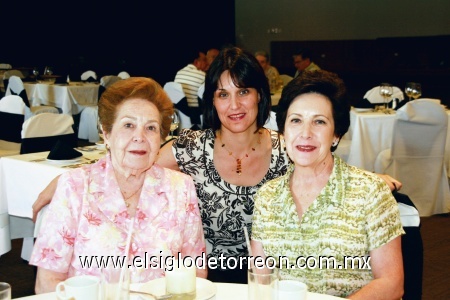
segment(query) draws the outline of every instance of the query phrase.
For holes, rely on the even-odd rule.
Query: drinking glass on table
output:
[[[415,85],[412,91],[412,96],[414,99],[418,99],[422,94],[421,84],[419,83],[415,83]]]
[[[391,84],[387,83],[381,83],[380,86],[379,91],[380,95],[384,98],[384,108],[386,112],[388,109],[388,104],[389,100],[393,94],[393,87]]]
[[[413,93],[413,90],[416,84],[415,82],[407,82],[405,86],[405,94],[408,96],[409,100],[410,101],[411,101]]]
[[[171,137],[172,139],[174,136],[174,132],[179,126],[179,118],[177,112],[175,111],[171,117],[172,122],[171,123],[170,127]]]

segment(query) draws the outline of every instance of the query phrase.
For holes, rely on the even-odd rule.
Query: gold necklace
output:
[[[228,155],[233,157],[236,161],[236,173],[240,176],[242,173],[242,160],[248,157],[250,153],[246,153],[243,157],[239,158],[235,157],[233,154],[233,152],[227,149],[225,143],[224,144],[221,138],[220,131],[219,131],[217,135],[218,138],[221,143],[221,148],[225,148],[223,149],[228,152]],[[259,134],[257,144],[261,144],[261,138],[262,132],[260,128],[257,133]],[[253,151],[257,150],[256,149],[254,146],[250,149]]]
[[[131,195],[127,197],[125,197],[124,192],[123,194],[122,190],[120,190],[122,195],[123,196],[126,207],[129,208],[130,206],[130,202],[129,204],[128,200],[135,195],[140,191],[142,187],[141,187],[138,189],[133,193]]]

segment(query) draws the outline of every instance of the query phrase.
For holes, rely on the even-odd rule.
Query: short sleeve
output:
[[[367,204],[365,208],[366,218],[366,227],[368,239],[368,247],[369,251],[378,248],[404,233],[403,227],[402,227],[397,203],[386,183],[380,178],[376,178],[376,183],[368,198]]]

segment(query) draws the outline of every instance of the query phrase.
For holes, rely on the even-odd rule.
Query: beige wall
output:
[[[450,35],[450,0],[444,0],[290,0],[235,0],[236,44],[251,51],[261,50],[270,51],[270,41],[331,40],[374,39],[381,37],[398,37]]]

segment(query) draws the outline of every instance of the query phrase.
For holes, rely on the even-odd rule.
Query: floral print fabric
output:
[[[182,173],[163,168],[155,164],[147,172],[134,219],[130,218],[117,182],[109,155],[96,163],[82,168],[72,170],[61,175],[56,192],[43,220],[42,226],[33,250],[30,264],[61,273],[68,273],[68,277],[84,274],[100,276],[100,269],[95,265],[90,268],[82,268],[79,256],[91,258],[111,256],[116,259],[124,256],[128,229],[132,221],[132,236],[129,254],[130,262],[138,256],[144,264],[145,256],[176,255],[181,252],[183,256],[201,256],[205,250],[205,246],[197,199],[192,178]],[[131,282],[144,282],[164,276],[163,268],[143,268],[131,268]]]
[[[247,247],[243,229],[245,225],[251,231],[255,192],[266,182],[285,174],[288,161],[285,151],[282,137],[275,131],[270,131],[272,142],[272,153],[270,167],[262,181],[255,186],[236,186],[223,180],[215,168],[213,158],[215,138],[214,132],[210,129],[199,131],[184,129],[173,145],[173,150],[175,158],[181,171],[191,176],[194,180],[198,198],[205,236],[208,257],[219,257],[221,253],[226,257],[236,257],[248,255]]]

